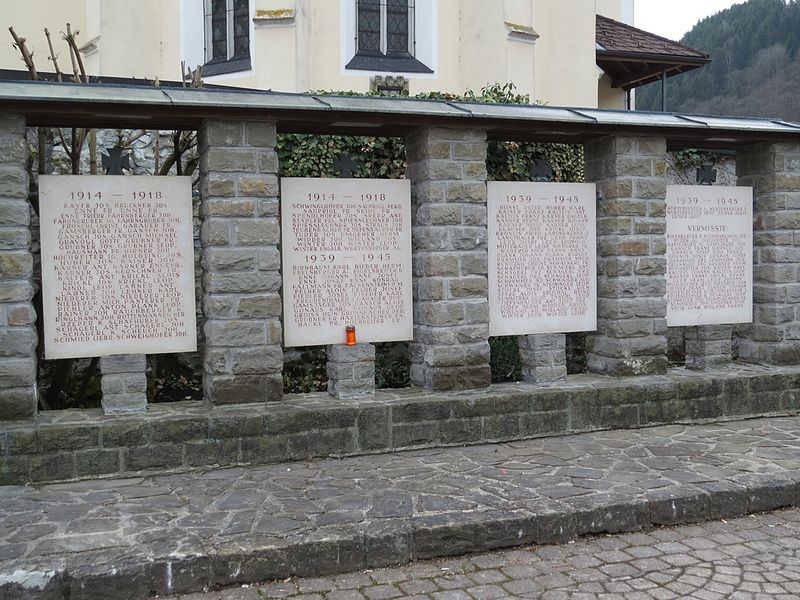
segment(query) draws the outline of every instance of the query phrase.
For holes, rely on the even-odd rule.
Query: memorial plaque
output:
[[[195,351],[196,345],[191,186],[191,177],[115,176],[40,176],[40,216],[45,352],[47,359],[94,356]]]
[[[282,178],[281,185],[282,249],[284,309],[284,342],[286,347],[345,343],[345,327],[355,325],[358,343],[408,340],[413,337],[410,201],[410,181],[404,180]]]
[[[666,206],[667,309],[667,326],[688,326],[742,323],[752,322],[752,304],[753,202],[752,187],[695,186],[667,185]]]
[[[596,194],[594,184],[562,183],[488,182],[489,279],[490,335],[495,336],[596,330],[596,225],[595,210]]]

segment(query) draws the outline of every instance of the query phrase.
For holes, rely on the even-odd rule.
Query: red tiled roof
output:
[[[642,30],[598,14],[596,20],[597,65],[612,78],[612,86],[629,89],[660,79],[665,72],[668,77],[701,67],[710,61],[708,54],[685,45]]]
[[[708,54],[685,45],[617,21],[601,15],[597,15],[596,22],[596,42],[602,47],[604,52],[613,53],[628,53],[662,55],[666,57],[679,57],[707,59]]]

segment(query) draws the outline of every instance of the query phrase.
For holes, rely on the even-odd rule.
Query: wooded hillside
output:
[[[800,2],[796,0],[748,0],[700,21],[681,41],[689,46],[709,53],[712,59],[711,63],[700,69],[667,79],[667,111],[715,114],[761,116],[800,121]],[[636,106],[638,110],[660,110],[660,82],[636,90]]]

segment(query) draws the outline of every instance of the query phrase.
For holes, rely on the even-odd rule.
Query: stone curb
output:
[[[50,572],[17,571],[13,574],[0,574],[0,600],[143,600],[155,594],[195,593],[213,587],[288,578],[322,576],[408,563],[417,560],[474,553],[524,545],[562,543],[583,535],[636,531],[652,527],[740,517],[744,515],[800,505],[800,471],[775,475],[744,475],[729,480],[654,490],[644,497],[634,498],[608,494],[524,506],[509,502],[509,511],[465,512],[397,520],[342,532],[339,536],[307,536],[272,546],[237,544],[212,549],[206,554],[159,556],[144,560],[116,559],[111,570],[103,560],[93,561],[92,556],[80,555],[80,566]]]

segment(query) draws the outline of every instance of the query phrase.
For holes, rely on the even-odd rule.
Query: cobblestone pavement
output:
[[[800,497],[800,417],[788,417],[720,423],[611,431],[492,445],[443,449],[140,478],[20,487],[0,487],[0,588],[21,584],[14,573],[44,572],[51,598],[102,598],[87,590],[135,586],[137,591],[119,598],[146,598],[151,593],[195,592],[209,585],[230,585],[293,575],[308,576],[347,572],[436,557],[562,540],[581,534],[640,530],[655,525],[693,522],[798,505]],[[13,597],[32,598],[26,588]]]
[[[787,510],[727,521],[717,521],[698,525],[656,529],[646,532],[587,538],[574,543],[476,555],[455,559],[427,561],[396,568],[372,570],[325,578],[299,579],[175,597],[164,600],[258,600],[284,598],[295,600],[372,600],[393,598],[411,600],[484,600],[506,598],[539,598],[543,600],[663,600],[679,598],[695,598],[705,600],[796,600],[800,595],[800,510]]]

